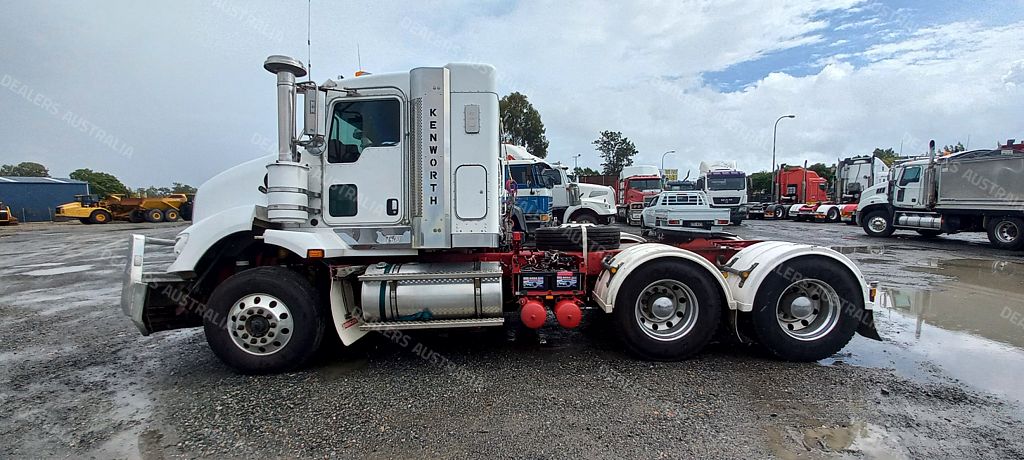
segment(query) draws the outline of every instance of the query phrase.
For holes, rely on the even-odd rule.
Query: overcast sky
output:
[[[601,130],[622,131],[640,150],[637,163],[658,164],[663,151],[674,149],[665,167],[695,171],[702,159],[735,159],[748,172],[771,167],[772,127],[777,116],[792,113],[798,118],[780,122],[777,147],[780,163],[826,162],[888,146],[908,154],[922,152],[932,137],[940,144],[963,142],[980,149],[1011,137],[1024,139],[1024,1],[973,2],[769,1],[568,2],[564,1],[338,2],[312,0],[312,74],[317,81],[357,71],[357,43],[366,71],[381,72],[467,61],[491,63],[498,68],[501,92],[522,91],[541,113],[550,143],[550,158],[572,164],[572,154],[581,153],[580,166],[600,167],[591,143]],[[257,2],[234,0],[156,2],[142,1],[0,1],[0,164],[37,160],[59,177],[81,167],[111,172],[133,187],[183,182],[196,185],[229,166],[274,150],[275,79],[261,67],[268,54],[290,54],[307,62],[307,1]]]

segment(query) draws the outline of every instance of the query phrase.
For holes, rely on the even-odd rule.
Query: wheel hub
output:
[[[811,341],[819,339],[830,333],[837,324],[841,311],[841,303],[839,297],[834,288],[823,281],[815,279],[803,279],[792,283],[783,292],[777,304],[777,320],[780,327],[787,335],[798,340]]]
[[[887,224],[885,219],[881,217],[876,217],[871,219],[869,225],[873,231],[878,232],[882,232],[886,230]]]
[[[251,294],[236,301],[231,307],[227,321],[227,330],[236,346],[248,353],[260,356],[270,355],[278,351],[286,345],[294,333],[292,329],[294,323],[289,309],[286,304],[276,297],[266,294]]]
[[[1019,230],[1016,225],[1011,222],[1001,222],[997,227],[995,232],[999,240],[1003,243],[1011,243],[1015,241],[1019,238]]]
[[[635,306],[635,318],[642,331],[651,338],[664,341],[674,340],[691,332],[696,323],[699,307],[696,296],[690,288],[682,282],[672,279],[664,279],[652,283],[642,290]]]

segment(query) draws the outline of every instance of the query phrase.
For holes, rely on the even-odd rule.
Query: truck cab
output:
[[[520,156],[508,153],[522,147],[507,145],[501,145],[506,159],[505,166],[506,180],[511,180],[516,190],[516,205],[521,213],[514,217],[517,228],[528,233],[532,233],[539,227],[550,225],[553,221],[554,202],[557,192],[555,183],[557,178],[552,174],[555,170],[538,159],[516,159]]]
[[[744,172],[737,169],[735,162],[700,162],[700,175],[696,182],[696,188],[705,192],[709,198],[713,207],[730,209],[730,219],[732,224],[739,225],[747,214],[747,176]]]
[[[532,196],[540,195],[551,196],[549,221],[555,223],[575,222],[597,224],[609,223],[615,216],[615,208],[606,192],[611,188],[596,185],[586,184],[587,195],[582,192],[583,185],[571,180],[567,172],[567,166],[559,164],[551,164],[542,159],[531,154],[522,147],[503,143],[503,151],[509,165],[528,165],[535,168],[535,173],[541,177],[542,181],[533,183],[529,188],[520,186],[519,197],[523,196],[524,190]],[[589,194],[596,194],[592,198]]]

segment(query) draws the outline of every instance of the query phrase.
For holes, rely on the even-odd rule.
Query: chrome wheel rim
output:
[[[696,296],[690,288],[683,283],[675,280],[667,279],[653,282],[642,290],[635,304],[635,319],[638,326],[648,337],[661,341],[672,341],[689,334],[695,327],[698,315],[699,306]]]
[[[994,232],[996,237],[999,242],[1006,244],[1014,243],[1020,236],[1020,230],[1015,223],[1006,221],[998,223]]]
[[[873,232],[880,233],[885,231],[888,225],[887,220],[883,217],[877,216],[869,219],[869,227]]]
[[[239,299],[234,303],[229,311],[227,326],[228,332],[236,346],[247,353],[259,356],[267,356],[275,353],[287,345],[294,333],[292,314],[286,304],[276,297],[266,294],[251,294]]]
[[[815,279],[802,279],[791,284],[784,290],[777,303],[776,313],[779,326],[790,337],[803,341],[811,341],[819,339],[829,334],[835,327],[840,316],[841,303],[839,296],[834,289],[825,282]]]

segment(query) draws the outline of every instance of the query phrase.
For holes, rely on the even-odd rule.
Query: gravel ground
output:
[[[119,309],[120,275],[127,236],[134,232],[168,239],[183,227],[175,224],[86,226],[71,224],[26,224],[0,231],[0,396],[0,457],[275,457],[286,456],[352,457],[821,458],[1024,458],[1024,414],[1018,393],[989,391],[952,376],[943,362],[924,358],[909,371],[894,363],[916,353],[912,322],[898,313],[878,319],[882,336],[897,337],[880,344],[858,337],[836,358],[814,365],[774,361],[749,348],[717,344],[695,359],[677,363],[639,362],[623,354],[599,317],[589,318],[579,330],[545,329],[538,335],[512,330],[417,334],[404,338],[373,335],[350,349],[329,348],[309,369],[281,376],[236,376],[214,358],[198,329],[141,336]],[[898,287],[936,287],[950,276],[914,267],[968,258],[1015,264],[1023,258],[989,249],[977,235],[947,237],[932,241],[910,236],[886,241],[868,240],[855,226],[757,221],[735,229],[743,236],[842,246],[870,277]],[[1003,344],[1013,360],[1020,356],[1018,347]],[[882,365],[854,364],[883,356]]]

